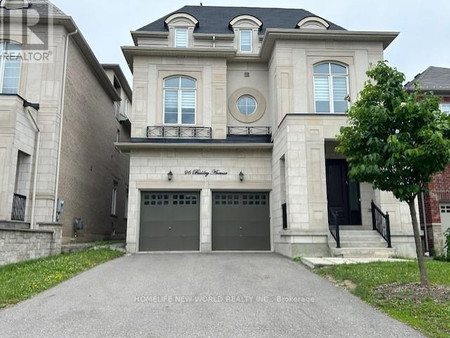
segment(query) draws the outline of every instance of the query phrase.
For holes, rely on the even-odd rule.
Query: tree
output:
[[[428,286],[428,279],[423,254],[415,204],[416,197],[425,190],[426,183],[430,182],[432,175],[443,170],[450,162],[450,117],[439,110],[440,98],[430,93],[423,93],[418,88],[413,92],[408,92],[403,89],[404,74],[389,66],[386,61],[380,61],[375,67],[367,72],[369,78],[357,101],[348,111],[349,125],[341,128],[338,138],[339,144],[336,150],[347,157],[350,169],[349,176],[356,181],[370,183],[377,189],[392,192],[396,198],[408,204],[412,221],[421,281],[421,285]]]

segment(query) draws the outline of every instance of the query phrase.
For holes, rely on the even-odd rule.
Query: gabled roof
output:
[[[405,85],[405,90],[413,90],[415,86],[415,83],[418,83],[421,90],[430,91],[440,92],[450,91],[450,68],[447,68],[430,66],[423,72],[415,76],[413,80],[409,82]]]
[[[195,31],[196,33],[213,34],[229,34],[233,32],[229,29],[229,24],[232,19],[240,15],[250,15],[254,16],[264,23],[261,28],[261,33],[264,33],[265,29],[269,28],[290,29],[296,28],[297,23],[303,19],[309,17],[317,17],[317,15],[302,9],[269,8],[249,7],[231,7],[209,6],[185,6],[139,29],[138,31],[159,32],[164,32],[168,30],[164,22],[166,18],[176,13],[186,13],[195,17],[198,21],[198,27]],[[345,30],[345,29],[327,20],[330,25],[329,30]]]

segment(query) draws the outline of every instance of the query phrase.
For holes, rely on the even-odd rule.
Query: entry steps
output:
[[[369,257],[376,258],[392,258],[395,254],[395,250],[391,248],[387,248],[387,243],[376,230],[344,230],[346,226],[341,226],[340,237],[341,248],[336,248],[336,242],[330,234],[328,241],[332,257],[353,258],[365,258]]]

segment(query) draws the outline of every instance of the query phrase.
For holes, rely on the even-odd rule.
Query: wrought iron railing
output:
[[[23,221],[26,219],[25,218],[26,196],[21,195],[17,194],[14,194],[13,198],[12,211],[11,216],[11,220],[19,221]]]
[[[285,203],[283,204],[282,205],[282,217],[283,225],[283,229],[287,229],[288,228],[287,211],[287,204]]]
[[[211,128],[207,127],[180,126],[179,126],[147,126],[147,138],[189,138],[206,139],[210,139],[212,136]]]
[[[337,245],[336,247],[339,248],[341,247],[340,242],[340,231],[339,224],[337,216],[334,211],[330,208],[328,208],[328,214],[329,230],[331,234],[335,240]]]
[[[228,135],[258,135],[267,136],[271,135],[271,128],[269,127],[228,127],[227,131]]]
[[[387,248],[392,248],[391,242],[390,223],[390,217],[388,213],[389,212],[383,213],[381,210],[373,201],[371,202],[372,216],[373,230],[375,230],[384,238],[387,243]]]

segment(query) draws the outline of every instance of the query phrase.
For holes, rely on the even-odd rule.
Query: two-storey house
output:
[[[366,80],[366,72],[372,64],[383,59],[383,52],[398,34],[394,32],[349,31],[323,18],[301,9],[187,6],[132,32],[135,45],[122,48],[134,76],[131,141],[117,146],[130,154],[130,187],[127,244],[128,251],[196,251],[271,250],[289,256],[327,256],[331,254],[347,256],[415,256],[409,209],[388,193],[375,190],[368,184],[349,181],[346,160],[334,151],[339,128],[347,123],[346,110],[356,99]],[[390,213],[390,235],[383,212]]]
[[[444,241],[443,235],[450,227],[450,165],[444,171],[433,176],[432,180],[427,186],[427,192],[421,197],[420,204],[420,214],[422,226],[426,231],[424,238],[427,242],[429,250],[438,254],[442,252]],[[431,92],[441,97],[440,110],[450,114],[450,69],[448,68],[430,66],[426,70],[419,74],[411,81],[405,85],[406,90],[413,91],[416,85],[422,90],[427,92]]]

